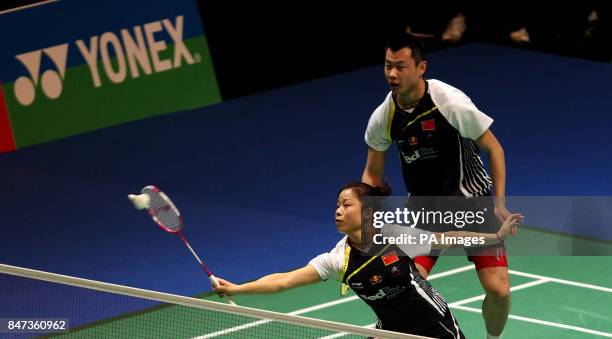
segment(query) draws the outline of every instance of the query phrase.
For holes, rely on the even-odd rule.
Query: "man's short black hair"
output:
[[[390,48],[394,53],[405,47],[410,49],[413,57],[417,65],[422,61],[426,61],[425,48],[423,42],[415,36],[409,33],[403,32],[399,32],[391,35],[385,46],[385,51]]]

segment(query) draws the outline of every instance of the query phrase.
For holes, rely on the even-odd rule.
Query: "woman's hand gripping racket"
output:
[[[187,247],[207,274],[211,284],[215,288],[219,287],[219,282],[215,276],[211,273],[198,256],[184,236],[182,232],[184,223],[180,213],[168,196],[161,191],[155,186],[150,185],[143,188],[140,195],[135,195],[131,194],[127,196],[138,210],[146,209],[149,214],[152,218],[154,222],[167,232],[177,234]],[[237,305],[230,297],[226,295],[228,302],[233,305]]]

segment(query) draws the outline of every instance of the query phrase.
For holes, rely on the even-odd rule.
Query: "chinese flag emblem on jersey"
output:
[[[430,120],[425,120],[421,121],[422,130],[425,131],[433,131],[436,129],[435,120],[436,119],[428,119]]]
[[[399,259],[395,251],[393,251],[385,255],[381,256],[383,262],[385,266],[387,266],[396,262],[400,260]]]

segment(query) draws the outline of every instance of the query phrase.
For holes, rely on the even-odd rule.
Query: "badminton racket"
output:
[[[145,209],[154,221],[160,228],[169,233],[177,234],[205,271],[209,279],[212,286],[216,288],[220,286],[218,279],[213,275],[193,249],[183,234],[184,223],[181,214],[169,197],[156,186],[150,185],[145,187],[141,190],[141,194],[137,195],[130,194],[128,197],[132,202],[136,208],[140,210]],[[230,296],[226,295],[227,301],[233,305],[237,305]]]

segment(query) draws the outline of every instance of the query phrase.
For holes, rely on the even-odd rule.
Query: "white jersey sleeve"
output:
[[[469,97],[460,90],[441,81],[440,80],[428,80],[430,94],[433,101],[440,112],[453,127],[458,130],[461,136],[474,140],[478,139],[489,128],[493,121],[489,116],[477,109]]]
[[[388,149],[392,142],[389,133],[392,116],[393,106],[394,106],[391,91],[381,105],[376,108],[372,114],[369,120],[365,134],[365,141],[369,146],[378,151],[384,152]]]
[[[313,266],[320,276],[321,280],[326,280],[330,278],[338,280],[340,271],[341,271],[344,260],[344,255],[347,244],[347,238],[346,236],[341,240],[339,241],[333,249],[329,252],[321,254],[311,260],[310,260],[309,264]]]
[[[393,237],[395,238],[400,237],[404,238],[404,235],[408,236],[412,236],[414,241],[410,243],[402,243],[394,244],[407,256],[413,258],[417,256],[423,256],[428,255],[431,251],[431,244],[429,241],[431,232],[416,228],[391,224],[384,224],[381,230],[383,237]]]

